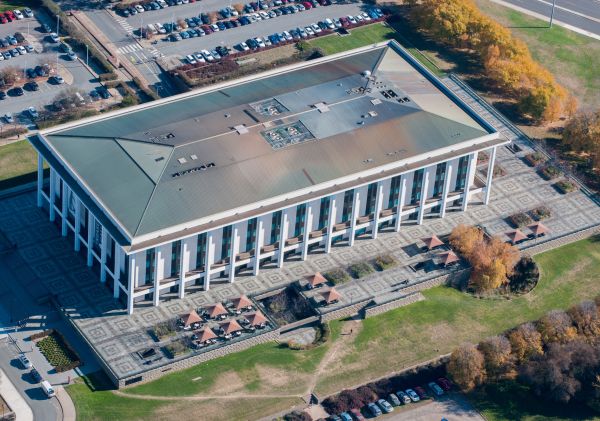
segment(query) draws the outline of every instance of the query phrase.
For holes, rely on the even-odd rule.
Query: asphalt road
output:
[[[21,114],[24,110],[31,106],[35,107],[38,111],[51,104],[59,93],[73,87],[89,92],[100,85],[91,72],[79,60],[71,61],[58,51],[58,44],[51,43],[45,38],[46,34],[40,33],[40,24],[35,18],[13,22],[9,24],[0,25],[0,38],[18,31],[25,34],[29,33],[35,43],[37,50],[36,52],[12,58],[8,60],[0,61],[0,69],[11,66],[24,69],[45,63],[56,63],[72,74],[72,84],[55,85],[47,82],[47,80],[38,81],[40,87],[39,91],[26,91],[23,96],[17,97],[8,95],[4,100],[0,101],[0,116],[10,111],[14,116],[16,121],[25,124],[31,123],[27,116]],[[45,19],[49,25],[53,23]],[[0,125],[6,122],[1,120]]]
[[[556,4],[554,16],[555,20],[579,29],[596,35],[600,37],[600,0],[556,0]],[[550,17],[552,5],[552,0],[501,0],[506,4],[522,8],[539,15]]]

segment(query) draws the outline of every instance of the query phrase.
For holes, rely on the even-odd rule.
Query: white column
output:
[[[469,198],[469,194],[473,176],[474,174],[474,168],[475,166],[473,162],[476,156],[475,154],[470,154],[469,157],[469,162],[468,162],[466,178],[463,196],[462,211],[466,211],[468,206]]]
[[[128,301],[127,310],[129,315],[133,314],[134,298],[134,294],[135,284],[137,275],[136,254],[130,256],[129,264],[128,285]]]
[[[302,251],[301,258],[303,261],[307,258],[310,233],[312,227],[313,221],[313,202],[308,202],[306,205],[305,221],[304,228]]]
[[[185,272],[189,265],[189,253],[187,241],[184,238],[181,242],[181,250],[179,275],[179,283],[178,296],[180,299],[184,298],[185,292],[185,281],[186,283]]]
[[[484,203],[486,206],[489,202],[491,194],[491,190],[494,168],[495,164],[496,154],[497,147],[493,147],[492,150],[488,165],[487,178],[484,199]]]
[[[43,203],[43,198],[42,194],[43,190],[43,159],[42,155],[38,152],[38,157],[37,180],[37,205],[38,207],[42,207]]]
[[[214,249],[213,236],[212,232],[208,232],[206,236],[206,251],[205,264],[204,287],[204,291],[208,291],[210,287],[210,267],[214,260]]]
[[[425,210],[425,207],[427,199],[427,195],[429,184],[429,168],[425,168],[423,172],[423,177],[421,193],[420,200],[420,204],[418,212],[418,225],[421,225],[423,222]]]
[[[253,275],[256,276],[259,274],[260,266],[260,256],[261,250],[263,246],[264,240],[264,225],[263,218],[259,217],[257,221],[256,243],[254,261],[253,271]]]
[[[451,182],[452,176],[453,166],[451,161],[448,161],[446,168],[445,177],[440,208],[440,217],[443,218],[445,217],[447,204],[447,200],[450,189]]]
[[[374,217],[372,229],[372,239],[376,239],[378,235],[379,220],[383,202],[383,181],[379,181],[377,184],[376,200]]]
[[[164,266],[158,262],[162,259],[162,247],[157,247],[155,248],[154,271],[154,286],[153,303],[154,307],[159,305],[160,298],[159,267]]]
[[[400,182],[400,189],[399,193],[398,204],[396,212],[395,231],[399,233],[401,226],[402,214],[402,210],[404,206],[407,187],[407,179],[405,175],[402,175]]]
[[[103,284],[106,280],[106,266],[107,250],[108,236],[107,231],[103,225],[102,230],[101,243],[100,274],[100,279]]]
[[[117,299],[119,297],[121,266],[121,260],[122,252],[119,247],[115,241],[114,254],[114,265],[113,272],[114,276],[113,291],[113,298]]]
[[[93,242],[93,237],[94,229],[93,225],[94,218],[91,212],[88,209],[88,220],[87,247],[87,264],[90,268],[93,264],[93,256],[92,252]]]
[[[279,249],[278,262],[278,266],[280,269],[283,265],[285,253],[285,243],[288,235],[289,225],[289,218],[288,213],[286,208],[282,212],[282,219],[280,233]]]
[[[360,209],[360,199],[359,188],[354,189],[353,203],[351,213],[352,218],[351,222],[349,242],[349,246],[354,246],[357,218],[359,217]]]
[[[52,223],[55,219],[55,210],[54,206],[55,190],[55,172],[51,167],[50,172],[50,184],[49,189],[50,193],[49,198],[49,218]]]
[[[67,200],[68,188],[64,180],[61,180],[62,195],[61,206],[61,212],[62,216],[61,225],[61,235],[66,238],[68,228],[67,224],[68,208],[67,210],[68,204]]]
[[[234,282],[235,274],[236,252],[239,244],[239,229],[237,224],[234,224],[232,231],[231,251],[230,253],[229,276],[229,282],[232,283]]]
[[[75,217],[74,238],[75,236],[74,243],[74,249],[76,252],[80,251],[80,246],[81,242],[80,238],[81,228],[81,208],[82,204],[81,204],[79,199],[75,197]]]
[[[329,253],[331,249],[332,244],[333,230],[335,224],[336,218],[336,202],[335,195],[331,195],[330,200],[329,215],[327,229],[327,236],[325,248],[325,253]]]

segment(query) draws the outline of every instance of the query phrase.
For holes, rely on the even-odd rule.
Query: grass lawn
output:
[[[10,0],[4,1],[4,0],[0,2],[0,12],[5,12],[3,11],[19,9],[26,7],[31,7],[34,2],[25,0]]]
[[[309,41],[311,45],[321,48],[326,55],[333,54],[388,40],[395,39],[426,67],[436,75],[441,76],[444,74],[431,61],[418,50],[409,45],[399,32],[388,26],[380,23],[377,23],[356,28],[350,31],[350,35],[342,36],[335,34],[314,39]]]
[[[565,308],[584,299],[600,294],[600,244],[597,239],[587,239],[537,256],[536,261],[540,264],[542,275],[537,288],[527,295],[510,300],[498,299],[479,299],[446,287],[438,287],[424,292],[426,300],[363,321],[361,330],[354,340],[337,352],[321,375],[317,384],[317,391],[321,396],[421,362],[450,351],[463,341],[477,341],[528,320],[535,320],[550,309]],[[298,402],[292,395],[303,393],[313,372],[332,343],[343,338],[340,334],[341,322],[334,322],[332,326],[332,340],[325,345],[309,351],[292,351],[273,344],[265,344],[172,374],[150,383],[127,389],[127,393],[160,397],[204,395],[213,396],[244,394],[266,394],[266,398],[240,398],[232,401],[206,400],[165,401],[119,397],[106,390],[96,391],[82,383],[66,388],[74,399],[80,420],[131,419],[133,413],[140,418],[180,418],[180,413],[219,413],[217,419],[248,419],[247,407],[251,409],[257,418],[271,414]],[[284,395],[278,399],[272,395]]]
[[[534,58],[552,72],[560,82],[573,92],[584,108],[593,109],[600,107],[600,78],[597,71],[600,67],[600,41],[579,34],[556,25],[551,28],[547,27],[548,23],[486,0],[477,0],[477,4],[484,12],[511,29],[513,33],[527,44]]]
[[[487,421],[517,420],[521,421],[578,420],[596,420],[600,418],[587,407],[580,405],[565,405],[542,400],[531,393],[528,387],[513,381],[507,381],[496,384],[491,384],[482,389],[467,395],[469,400]]]
[[[36,180],[37,162],[37,154],[29,142],[24,140],[0,146],[0,190],[5,189]]]

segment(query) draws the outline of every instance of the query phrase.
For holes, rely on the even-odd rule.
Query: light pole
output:
[[[59,15],[55,16],[57,17],[56,32],[57,36],[59,35],[59,27],[60,17]]]
[[[553,19],[554,15],[555,7],[556,0],[553,0],[552,5],[550,20],[550,28],[552,28],[553,24]]]
[[[87,44],[86,45],[86,66],[89,66],[89,48]]]

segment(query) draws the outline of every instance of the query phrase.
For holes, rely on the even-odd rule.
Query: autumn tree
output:
[[[478,348],[484,358],[484,366],[488,377],[497,379],[511,372],[514,368],[514,361],[510,342],[503,334],[485,339],[479,344]]]
[[[450,235],[449,240],[451,247],[459,253],[467,258],[470,256],[476,245],[483,240],[483,232],[476,227],[460,224],[453,229]]]
[[[546,345],[554,342],[561,343],[565,343],[574,339],[577,335],[576,327],[574,327],[571,319],[567,313],[561,310],[554,310],[549,312],[538,320],[537,328],[542,337],[542,340]]]
[[[580,113],[574,116],[567,124],[564,129],[562,137],[565,144],[571,147],[574,151],[588,153],[592,161],[592,164],[596,167],[600,166],[600,109],[592,113]]]
[[[463,390],[468,391],[484,382],[486,378],[486,374],[483,355],[474,344],[464,344],[453,351],[450,357],[447,368],[449,374],[457,385],[459,385]]]
[[[530,321],[526,323],[522,324],[508,334],[508,339],[511,345],[512,352],[518,363],[520,363],[532,357],[543,353],[542,337],[540,333]]]
[[[512,275],[514,268],[519,259],[519,251],[513,246],[503,242],[498,237],[494,237],[487,241],[481,240],[474,244],[473,249],[468,257],[469,262],[472,266],[472,271],[469,286],[478,292],[486,292],[497,288],[509,282],[509,276]]]
[[[598,309],[594,301],[584,301],[570,308],[568,313],[579,334],[590,338],[594,338],[600,335],[600,319]]]

